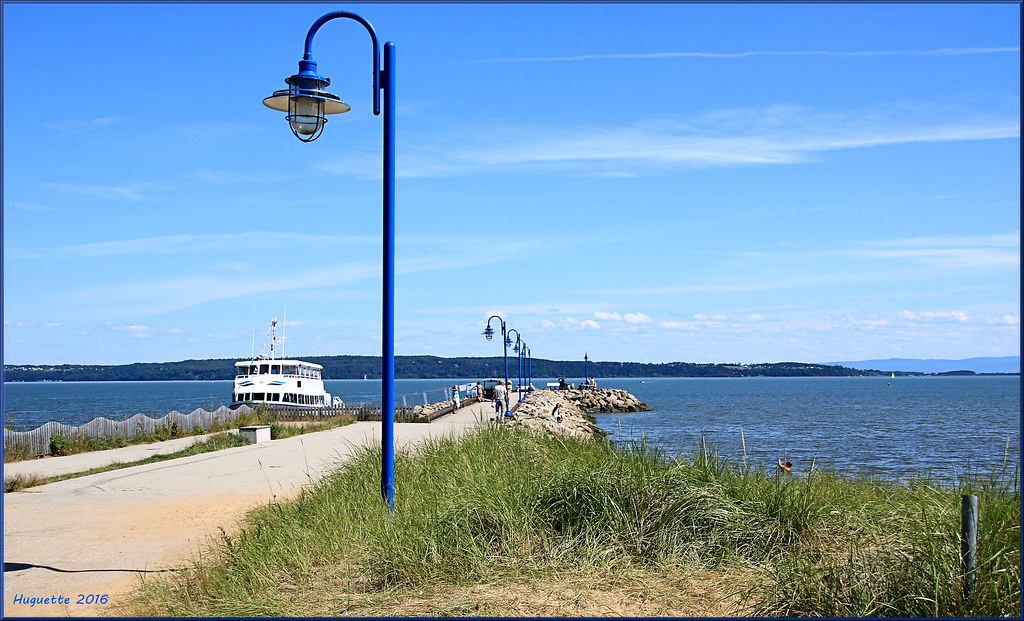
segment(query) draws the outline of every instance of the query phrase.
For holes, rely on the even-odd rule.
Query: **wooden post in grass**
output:
[[[743,454],[744,470],[748,471],[745,441],[743,430],[741,425],[740,427],[741,437],[741,441],[743,450]]]
[[[975,589],[977,558],[978,499],[976,495],[961,495],[961,556],[964,579],[964,592],[965,600],[969,600],[973,595]]]

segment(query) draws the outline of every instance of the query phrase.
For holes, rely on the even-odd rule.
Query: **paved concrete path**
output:
[[[232,532],[246,511],[258,505],[292,497],[366,445],[380,442],[380,422],[359,422],[342,428],[80,477],[4,495],[4,531],[3,616],[115,616],[139,576],[156,575],[193,559],[221,530]],[[172,452],[185,447],[148,445],[140,457],[139,446],[65,457],[4,464],[4,474],[36,472],[44,476],[64,472],[81,472],[106,462],[139,460],[158,451]],[[395,443],[398,451],[429,438],[456,436],[494,416],[492,403],[475,403],[428,423],[395,423]],[[67,603],[29,603],[27,598],[67,597]],[[106,604],[84,603],[88,595],[106,596]],[[195,442],[191,437],[160,444]],[[396,495],[403,493],[400,480],[396,485]]]

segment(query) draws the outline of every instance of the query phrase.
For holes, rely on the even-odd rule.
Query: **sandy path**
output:
[[[365,444],[380,441],[380,424],[367,422],[327,431],[72,479],[4,495],[4,559],[2,616],[117,616],[131,587],[145,574],[168,571],[187,563],[224,530],[232,533],[244,512],[257,505],[288,499]],[[399,423],[395,425],[396,446],[401,449],[429,437],[457,435],[477,424],[480,411],[490,411],[490,404],[476,404],[428,424]],[[106,603],[86,603],[88,595],[106,596]],[[48,597],[51,602],[30,604],[29,597],[39,602]]]

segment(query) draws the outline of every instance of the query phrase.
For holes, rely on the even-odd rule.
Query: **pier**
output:
[[[187,562],[224,531],[232,533],[246,511],[256,506],[289,499],[330,472],[362,448],[380,443],[380,422],[360,421],[344,427],[168,461],[137,466],[57,482],[4,495],[4,616],[117,616],[118,605],[140,575],[159,574]],[[169,442],[5,464],[4,477],[20,473],[44,476],[85,471],[98,465],[142,459],[158,452],[173,452],[187,445],[170,446],[196,439],[183,438]],[[455,437],[495,416],[492,402],[473,403],[425,423],[399,422],[395,424],[396,450],[407,450],[430,438]],[[71,604],[11,604],[17,594],[71,597]],[[106,603],[74,605],[78,594],[108,594]],[[396,495],[413,493],[396,480]],[[511,393],[510,403],[518,400],[518,394]]]

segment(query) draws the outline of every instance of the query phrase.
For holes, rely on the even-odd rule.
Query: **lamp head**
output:
[[[339,97],[324,90],[330,83],[330,79],[319,76],[316,71],[316,62],[310,59],[305,59],[299,62],[299,73],[286,79],[289,89],[275,91],[272,96],[266,98],[262,101],[267,107],[288,113],[286,118],[294,135],[304,142],[311,142],[320,136],[327,120],[325,115],[348,112],[351,108],[341,101]]]
[[[494,335],[494,331],[491,327],[489,323],[488,324],[482,334],[483,334],[488,341],[492,340]]]

